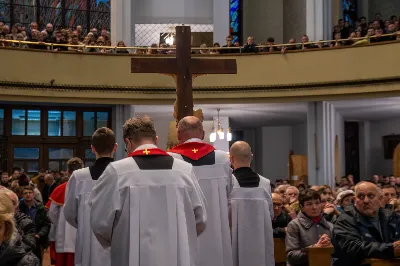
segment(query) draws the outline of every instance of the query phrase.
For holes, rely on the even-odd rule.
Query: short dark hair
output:
[[[93,133],[92,138],[92,145],[98,154],[109,154],[113,151],[116,141],[115,135],[113,131],[107,127],[103,127],[98,129]]]
[[[14,167],[12,171],[13,174],[16,170],[17,171],[21,172],[23,170],[19,167]]]
[[[384,189],[388,189],[392,188],[393,189],[397,192],[397,190],[395,186],[389,185],[384,185],[384,187],[383,185],[381,189],[383,190]]]
[[[313,200],[321,200],[321,197],[319,193],[318,192],[311,189],[307,189],[303,191],[302,191],[299,196],[299,204],[302,206],[304,206],[304,202],[306,201]]]
[[[83,162],[80,158],[76,157],[72,157],[74,158],[69,159],[67,163],[67,169],[70,174],[71,174],[76,170],[83,168]]]
[[[151,117],[147,116],[142,116],[144,117],[136,117],[128,119],[125,123],[123,127],[123,136],[124,140],[126,138],[130,139],[136,143],[142,140],[143,139],[150,139],[154,141],[156,140],[156,132],[153,121],[152,121]]]
[[[25,186],[21,187],[22,193],[24,190],[28,190],[34,192],[34,187],[30,185]]]
[[[275,42],[275,41],[273,37],[269,37],[268,39],[267,37],[267,42]]]

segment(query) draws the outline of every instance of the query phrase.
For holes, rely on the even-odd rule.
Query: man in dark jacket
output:
[[[37,257],[42,261],[44,249],[48,247],[48,236],[51,224],[51,223],[47,215],[47,211],[42,204],[35,201],[34,198],[34,190],[32,186],[27,186],[22,189],[23,199],[19,205],[19,211],[29,216],[34,222],[36,227],[35,230],[36,248],[34,252]]]
[[[333,265],[338,266],[354,266],[361,265],[365,259],[370,258],[392,259],[400,256],[400,218],[393,211],[381,208],[382,193],[375,184],[368,182],[361,182],[355,188],[355,205],[346,207],[344,212],[338,219],[334,226],[332,242],[335,248],[334,261]]]
[[[257,48],[255,43],[254,42],[254,38],[251,36],[250,36],[247,38],[247,42],[242,49],[242,53],[256,53],[258,52],[258,48]]]

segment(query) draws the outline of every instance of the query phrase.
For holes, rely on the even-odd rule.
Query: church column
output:
[[[130,105],[117,105],[113,107],[112,112],[112,118],[113,123],[112,128],[114,132],[116,137],[116,141],[118,145],[118,148],[115,154],[115,160],[119,160],[126,157],[125,149],[125,145],[122,133],[122,128],[126,120],[134,116],[134,106]]]
[[[230,1],[226,0],[224,1],[218,0],[214,0],[213,3],[213,39],[214,43],[218,42],[222,47],[226,43],[225,39],[229,34],[229,27],[230,19],[229,15],[230,7]]]
[[[363,122],[359,122],[359,148],[360,176],[360,180],[367,180],[374,174],[372,173],[371,172],[371,149],[370,122],[368,121],[361,121]]]
[[[328,102],[312,102],[308,104],[307,121],[308,165],[308,179],[310,185],[319,185],[326,184],[333,186],[335,182],[335,167],[334,148],[336,132],[336,112],[334,106]]]
[[[112,45],[117,45],[118,41],[123,40],[126,46],[131,46],[134,42],[134,31],[135,25],[132,18],[133,10],[134,0],[130,1],[111,0],[111,37]]]
[[[332,36],[333,25],[332,20],[332,0],[321,1],[319,0],[306,0],[306,33],[309,37],[310,41],[326,40],[330,40]]]

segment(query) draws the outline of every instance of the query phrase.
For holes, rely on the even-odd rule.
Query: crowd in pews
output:
[[[320,186],[307,186],[302,182],[295,187],[288,184],[280,184],[284,181],[279,180],[272,196],[274,211],[273,226],[275,238],[285,239],[285,248],[287,265],[309,265],[309,250],[315,248],[331,248],[327,255],[332,258],[333,265],[367,265],[370,258],[389,260],[400,257],[400,177],[374,175],[370,181],[364,181],[354,184],[352,174],[342,178],[339,184],[333,189],[326,185]],[[395,262],[400,266],[400,260]]]
[[[83,32],[81,24],[73,28],[59,28],[55,29],[51,23],[40,25],[36,22],[32,22],[28,28],[21,24],[7,25],[0,20],[0,47],[8,47],[38,49],[43,50],[84,52],[128,54],[128,53],[141,54],[175,54],[176,45],[164,42],[154,43],[147,47],[140,47],[130,50],[127,49],[125,44],[122,40],[115,44],[111,44],[110,32],[105,29],[92,28],[87,34]],[[383,20],[381,14],[377,13],[372,21],[368,23],[366,17],[361,17],[352,25],[343,19],[338,19],[338,24],[334,26],[332,36],[332,41],[313,40],[316,42],[311,44],[308,35],[303,35],[299,41],[292,37],[287,44],[282,45],[276,44],[274,38],[270,37],[263,41],[256,43],[252,36],[248,36],[245,42],[241,44],[231,36],[226,37],[226,44],[215,43],[211,46],[204,43],[197,49],[192,50],[192,54],[230,54],[234,53],[285,52],[291,50],[297,50],[318,49],[332,47],[359,45],[371,43],[400,40],[400,20],[395,14],[386,20]],[[24,43],[20,41],[27,41],[35,43]],[[8,42],[5,40],[13,40],[16,42]]]
[[[41,171],[37,176],[30,178],[20,169],[14,169],[10,178],[7,172],[2,173],[0,191],[0,266],[41,266],[45,249],[50,249],[52,264],[59,266],[81,265],[86,266],[108,265],[151,266],[199,265],[238,266],[273,265],[277,264],[315,266],[399,265],[400,251],[400,177],[373,175],[372,180],[355,183],[352,174],[342,178],[335,188],[327,186],[308,186],[302,181],[294,186],[280,179],[274,184],[251,169],[252,153],[248,143],[239,141],[232,144],[229,155],[204,142],[203,124],[197,117],[185,117],[178,123],[177,132],[179,144],[166,152],[156,146],[158,139],[151,117],[145,116],[128,119],[123,127],[124,144],[127,157],[114,162],[113,157],[118,146],[113,131],[107,128],[98,128],[92,135],[92,150],[96,156],[95,164],[85,169],[81,158],[70,158],[65,172]]]

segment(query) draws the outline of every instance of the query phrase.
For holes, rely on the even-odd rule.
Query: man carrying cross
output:
[[[104,248],[111,247],[111,265],[142,266],[196,266],[197,238],[205,229],[206,214],[204,197],[200,188],[192,165],[183,161],[175,159],[156,146],[158,138],[151,118],[146,116],[141,118],[130,118],[123,127],[123,135],[128,155],[125,159],[109,164],[99,179],[91,194],[89,202],[91,206],[91,225],[95,235]]]

